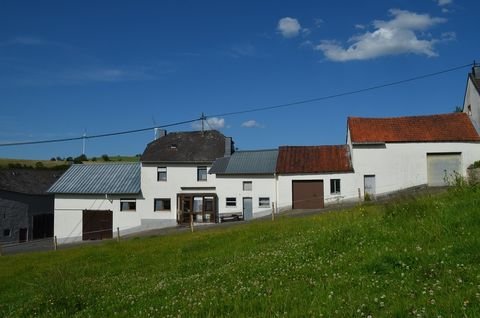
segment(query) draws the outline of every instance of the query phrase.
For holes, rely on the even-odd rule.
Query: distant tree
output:
[[[91,161],[96,162],[97,160],[97,158],[96,157],[92,157],[91,160]]]
[[[463,107],[459,106],[455,106],[454,113],[459,113],[463,112]]]
[[[49,160],[52,161],[56,161],[56,159],[57,158],[53,157]]]
[[[65,160],[69,162],[73,161],[73,157],[67,157]]]
[[[56,159],[58,161],[64,161],[64,158],[62,158],[59,156],[57,156]]]
[[[110,161],[110,159],[108,155],[107,154],[103,154],[102,156],[102,160],[105,161]]]
[[[79,164],[83,163],[83,162],[88,160],[88,159],[85,154],[83,154],[79,156],[74,158],[73,161],[74,163]]]

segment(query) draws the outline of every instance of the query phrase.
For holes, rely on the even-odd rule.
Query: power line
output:
[[[202,113],[200,118],[193,119],[164,125],[117,132],[93,135],[68,138],[54,139],[35,141],[5,143],[1,143],[0,147],[30,145],[62,142],[101,138],[136,133],[151,130],[155,128],[164,128],[191,123],[201,120],[205,120],[212,117],[224,117],[236,115],[282,108],[304,104],[326,100],[365,92],[401,84],[427,78],[436,76],[475,65],[475,62],[451,68],[406,79],[387,83],[351,91],[314,98],[287,103],[263,107],[252,108],[243,110],[206,116]],[[206,123],[210,126],[208,122]]]
[[[185,124],[192,123],[197,121],[200,119],[193,119],[164,125],[138,129],[110,133],[100,134],[88,136],[84,136],[68,138],[54,139],[35,141],[9,143],[0,144],[0,147],[12,146],[29,145],[39,144],[54,143],[72,141],[88,139],[93,139],[114,136],[129,134],[147,131],[156,128],[165,128]]]
[[[236,115],[262,111],[275,109],[282,108],[325,100],[332,99],[345,96],[352,95],[374,90],[397,85],[418,80],[436,76],[446,73],[469,67],[475,64],[475,62],[459,66],[423,75],[421,75],[406,79],[387,83],[373,86],[356,90],[350,91],[319,97],[308,99],[287,103],[263,107],[252,108],[250,109],[237,111],[218,114],[212,115],[207,116],[209,117],[223,117]]]

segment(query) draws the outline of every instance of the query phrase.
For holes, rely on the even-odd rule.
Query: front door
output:
[[[19,241],[20,243],[28,241],[27,240],[28,229],[26,228],[20,228],[19,231]]]
[[[243,214],[244,220],[249,220],[253,218],[253,207],[252,198],[250,197],[244,197],[243,200]]]
[[[365,175],[364,178],[364,186],[365,200],[367,201],[370,199],[374,199],[375,197],[376,192],[375,187],[376,189],[375,180],[375,175]]]

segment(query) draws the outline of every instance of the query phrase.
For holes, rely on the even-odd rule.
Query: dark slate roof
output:
[[[48,189],[53,185],[64,172],[64,170],[50,170],[28,169],[0,169],[0,189],[6,191],[23,193],[28,194],[46,194]]]
[[[467,114],[465,113],[451,113],[438,115],[384,118],[368,118],[348,117],[348,125],[352,143],[387,142],[449,142],[462,141],[467,142],[476,141],[480,141],[480,138]]]
[[[232,154],[231,156],[218,159],[214,162],[209,172],[211,174],[225,175],[246,174],[274,174],[278,155],[278,150],[274,149],[275,150],[264,150],[242,151],[238,151]]]
[[[212,130],[207,131],[177,132],[170,133],[148,144],[140,159],[143,162],[212,162],[216,159],[225,156],[226,142],[226,137],[218,131]]]
[[[326,146],[283,146],[279,148],[279,152],[276,171],[281,174],[300,173],[336,173],[353,172],[353,168],[350,155],[350,149],[348,145],[328,145]]]
[[[71,166],[65,173],[48,191],[49,193],[68,194],[135,194],[140,193],[140,163],[110,163],[106,164],[76,164]]]

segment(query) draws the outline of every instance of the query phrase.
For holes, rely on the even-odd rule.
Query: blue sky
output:
[[[430,73],[480,60],[480,43],[476,30],[480,5],[479,1],[441,0],[395,1],[45,1],[18,1],[2,1],[0,8],[0,143],[75,137],[127,130],[166,124],[197,118],[204,112],[207,116],[331,95]],[[234,138],[238,149],[274,148],[280,145],[312,145],[345,143],[347,116],[377,117],[445,113],[462,104],[468,68],[439,76],[355,95],[273,110],[209,119],[211,126]],[[87,141],[87,156],[140,154],[153,136],[153,130],[142,133]],[[0,148],[0,157],[47,159],[56,156],[76,156],[82,152],[82,141]],[[167,129],[173,131],[193,130],[199,126],[187,124]]]

